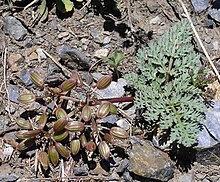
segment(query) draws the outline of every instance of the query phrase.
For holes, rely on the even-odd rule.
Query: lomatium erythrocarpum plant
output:
[[[99,151],[101,157],[106,160],[110,157],[110,144],[116,139],[125,139],[129,136],[126,131],[118,126],[114,126],[110,128],[101,125],[100,120],[104,118],[108,115],[117,113],[117,108],[110,100],[98,99],[95,98],[94,89],[104,89],[109,86],[112,80],[111,75],[107,75],[103,76],[98,80],[93,88],[84,85],[80,75],[77,71],[73,71],[71,77],[63,82],[62,84],[57,87],[50,87],[46,85],[43,78],[36,72],[31,72],[30,74],[32,82],[44,93],[44,96],[38,96],[32,93],[21,94],[18,99],[23,104],[30,104],[39,100],[47,102],[49,97],[49,101],[55,101],[56,105],[51,112],[46,112],[41,113],[39,118],[35,122],[27,120],[21,118],[17,120],[17,125],[22,129],[16,133],[16,135],[20,141],[17,146],[17,150],[24,151],[33,146],[40,148],[39,157],[39,161],[44,169],[47,170],[50,162],[55,166],[59,163],[59,158],[68,158],[72,155],[78,154],[82,148],[90,152]],[[85,100],[79,100],[81,99],[66,96],[75,89],[85,94]],[[71,110],[67,112],[65,107],[62,106],[64,102],[70,100],[74,102],[74,106]],[[90,92],[87,91],[89,87]]]

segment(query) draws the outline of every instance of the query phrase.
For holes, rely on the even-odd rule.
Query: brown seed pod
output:
[[[103,159],[108,160],[108,159],[110,155],[110,149],[106,142],[105,141],[101,141],[98,146],[98,149],[100,154]]]
[[[41,89],[45,88],[44,87],[44,79],[38,74],[40,73],[35,72],[31,72],[30,75],[31,80],[35,85]]]
[[[64,130],[54,133],[53,137],[55,141],[61,141],[68,137],[68,133],[69,135],[68,131]]]
[[[59,155],[56,149],[55,150],[55,146],[49,146],[48,151],[48,155],[51,162],[55,167],[58,163],[59,161]]]
[[[87,150],[91,152],[95,151],[96,149],[96,145],[93,141],[89,141],[89,143],[88,141],[85,147],[86,149]]]
[[[112,80],[112,76],[110,75],[106,75],[104,76],[103,76],[97,81],[96,86],[97,88],[101,90],[101,89],[105,89],[106,88],[111,84]]]
[[[35,144],[35,139],[31,139],[33,138],[29,139],[26,139],[22,141],[17,145],[17,149],[21,151],[25,150],[31,147]]]
[[[24,129],[32,129],[31,123],[29,121],[22,118],[20,118],[16,120],[17,125],[21,128]]]
[[[27,94],[22,94],[18,97],[18,101],[23,104],[26,104],[33,103],[36,99],[35,95],[31,93],[25,93]]]
[[[16,133],[16,136],[20,139],[26,139],[33,138],[40,134],[41,132],[39,129],[37,130],[21,130]]]
[[[47,170],[49,165],[49,160],[48,155],[45,151],[41,151],[40,153],[39,151],[39,161],[42,166],[44,170]]]
[[[85,105],[82,110],[82,114],[81,115],[84,121],[87,122],[92,118],[92,114],[91,107],[87,105]]]
[[[77,121],[71,121],[70,123],[69,121],[65,127],[66,129],[72,132],[78,132],[83,131],[84,127],[84,123]]]
[[[62,157],[67,158],[68,158],[70,154],[67,148],[62,145],[61,143],[57,142],[55,142],[55,147],[57,151]]]
[[[56,118],[59,119],[66,117],[67,115],[66,111],[62,108],[59,107],[56,111]]]
[[[109,114],[110,110],[110,102],[104,102],[106,103],[102,103],[99,107],[96,114],[98,118],[104,118],[105,117]]]
[[[80,149],[80,140],[78,139],[74,139],[76,140],[72,140],[70,143],[70,149],[73,155],[79,154],[78,153]]]
[[[76,80],[74,79],[68,79],[66,80],[62,83],[60,87],[62,91],[67,92],[73,89],[76,85]]]
[[[112,127],[110,131],[110,133],[111,135],[120,139],[125,139],[129,137],[128,133],[123,129],[119,127]]]
[[[39,129],[43,129],[45,127],[48,117],[49,116],[45,113],[41,114],[41,115],[38,121],[38,127]]]
[[[68,121],[66,118],[62,118],[58,119],[55,123],[54,121],[54,125],[53,128],[55,132],[57,132],[63,130],[66,125],[67,125]]]

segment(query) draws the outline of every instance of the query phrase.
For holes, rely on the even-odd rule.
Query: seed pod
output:
[[[114,142],[113,141],[112,135],[108,134],[110,133],[105,133],[104,138],[104,140],[110,143]]]
[[[24,139],[33,138],[37,136],[37,135],[41,133],[41,131],[39,130],[21,130],[17,132],[16,135],[19,139]]]
[[[62,118],[58,119],[55,123],[54,121],[54,125],[53,128],[55,132],[57,132],[63,130],[66,125],[67,125],[68,121],[66,118]]]
[[[87,105],[85,105],[82,110],[82,115],[81,115],[84,121],[87,122],[91,119],[92,115],[91,107]]]
[[[79,73],[75,70],[73,70],[71,76],[70,77],[71,79],[75,79],[77,83],[78,86],[82,86],[83,85],[83,81]]]
[[[49,165],[49,160],[48,155],[45,151],[41,151],[40,153],[39,151],[39,161],[42,166],[44,170],[47,170]]]
[[[31,80],[35,85],[41,89],[45,88],[44,87],[44,79],[36,72],[31,72],[30,75]]]
[[[17,149],[21,151],[25,150],[31,147],[35,144],[35,140],[33,139],[26,139],[22,141],[17,145]]]
[[[100,154],[103,159],[107,160],[109,158],[110,154],[110,149],[106,142],[105,141],[101,141],[99,144],[98,149]]]
[[[70,123],[69,121],[65,127],[66,129],[72,132],[78,132],[83,131],[84,127],[84,124],[82,122],[76,121],[71,121]]]
[[[43,129],[46,124],[48,117],[49,116],[45,113],[41,114],[41,115],[38,121],[38,127],[39,129]]]
[[[110,75],[106,75],[104,76],[103,76],[97,81],[96,86],[97,88],[101,90],[101,89],[105,89],[106,88],[111,84],[112,80],[112,76]]]
[[[86,149],[87,150],[91,152],[95,151],[96,149],[96,145],[93,141],[89,141],[86,145],[85,147]]]
[[[25,93],[27,94],[22,94],[18,97],[18,101],[23,104],[28,104],[34,102],[36,98],[34,94],[30,93]]]
[[[66,80],[62,83],[60,87],[62,91],[67,92],[73,89],[76,85],[76,80],[74,79],[68,79]]]
[[[51,162],[55,167],[58,163],[59,161],[59,155],[56,149],[55,150],[55,146],[49,146],[48,151],[48,155]]]
[[[109,113],[112,114],[117,114],[117,110],[116,106],[112,103],[110,103],[110,108]]]
[[[73,155],[79,154],[78,153],[80,149],[80,140],[78,139],[74,139],[76,140],[72,140],[70,143],[70,149]]]
[[[62,157],[67,158],[69,157],[69,153],[68,149],[61,144],[62,143],[56,142],[55,143],[55,147],[57,151]]]
[[[80,142],[83,148],[86,146],[87,142],[87,140],[84,134],[83,133],[80,137]]]
[[[111,135],[120,139],[124,139],[128,138],[129,135],[128,134],[125,130],[119,127],[112,127],[110,131],[110,133]]]
[[[55,141],[61,141],[65,139],[65,137],[66,139],[68,135],[68,131],[64,130],[54,133],[53,137]]]
[[[98,118],[103,118],[107,116],[109,114],[110,110],[110,103],[108,102],[104,102],[106,103],[102,103],[99,107],[96,114]]]
[[[24,129],[32,129],[31,123],[28,121],[22,118],[18,118],[20,119],[16,120],[17,125],[21,128]]]
[[[58,119],[66,117],[67,115],[66,111],[62,108],[59,107],[56,111],[56,118]]]

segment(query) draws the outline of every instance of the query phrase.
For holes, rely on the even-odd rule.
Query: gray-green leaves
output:
[[[191,42],[191,32],[190,27],[187,21],[182,21],[177,23],[161,37],[155,42],[151,42],[147,50],[139,49],[137,56],[137,62],[140,74],[131,73],[126,75],[125,77],[130,84],[136,89],[135,98],[135,103],[137,107],[145,108],[143,115],[147,123],[152,126],[162,129],[164,136],[170,136],[166,139],[178,143],[188,147],[192,146],[196,142],[199,131],[200,123],[203,119],[203,113],[205,106],[199,96],[201,90],[193,85],[191,75],[189,75],[190,70],[193,70],[194,74],[198,73],[199,67],[199,55],[194,52]]]

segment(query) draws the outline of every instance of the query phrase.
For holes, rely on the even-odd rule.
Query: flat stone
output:
[[[128,159],[124,159],[117,168],[116,171],[118,173],[123,173],[127,167],[128,165],[129,160]]]
[[[30,76],[30,72],[26,69],[25,68],[21,70],[20,73],[20,77],[19,75],[20,78],[26,86],[30,86],[32,83]]]
[[[18,98],[20,94],[19,87],[16,85],[8,85],[7,90],[8,88],[9,100],[16,103],[18,103],[20,102],[16,99]]]
[[[174,170],[172,164],[172,162],[167,154],[158,149],[157,149],[148,141],[143,141],[142,144],[138,143],[134,143],[131,150],[129,154],[129,157],[128,170],[139,176],[146,178],[155,179],[163,181],[167,181],[173,177]]]
[[[74,174],[77,176],[84,176],[88,175],[88,170],[90,169],[86,166],[81,166],[83,167],[74,167]]]
[[[107,48],[103,48],[103,49],[96,50],[94,54],[94,57],[98,58],[107,57],[109,53],[109,50]]]
[[[208,13],[211,17],[213,19],[216,21],[220,22],[220,9],[214,9],[210,8],[208,11]]]
[[[0,182],[15,182],[19,177],[18,176],[14,174],[9,174],[11,175],[0,175]]]
[[[201,12],[207,9],[209,5],[209,0],[191,0],[192,4],[194,8],[195,12]]]
[[[24,38],[27,34],[27,30],[22,24],[19,20],[12,16],[8,16],[4,18],[4,29],[5,33],[10,35],[11,36],[16,40],[20,41],[24,39]]]
[[[8,57],[8,60],[7,60],[10,66],[10,68],[12,72],[16,72],[19,71],[18,62],[24,61],[22,60],[24,59],[22,55],[17,53],[10,53]]]

